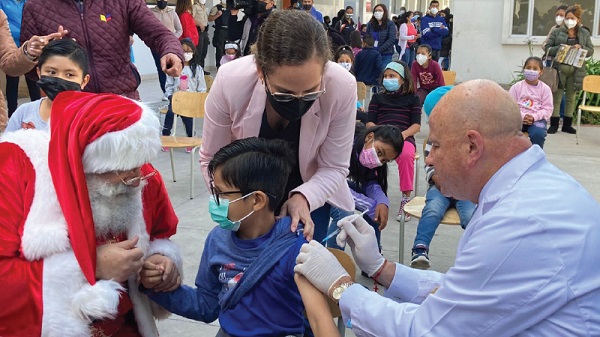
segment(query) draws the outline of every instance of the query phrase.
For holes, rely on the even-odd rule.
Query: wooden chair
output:
[[[356,269],[354,262],[350,256],[343,251],[337,249],[331,248],[327,248],[337,259],[344,268],[348,273],[353,281],[355,281]],[[341,336],[344,337],[345,335],[345,326],[342,318],[341,311],[338,304],[332,300],[328,298],[328,302],[331,313],[333,317],[338,319],[337,325]]]
[[[194,174],[196,170],[194,168],[194,154],[202,143],[202,139],[194,136],[190,137],[186,137],[176,136],[177,124],[177,116],[193,118],[193,130],[195,130],[195,118],[204,118],[204,107],[207,93],[189,92],[177,91],[172,98],[172,110],[175,115],[172,132],[172,136],[162,136],[161,139],[162,146],[169,149],[172,169],[173,181],[176,182],[173,153],[173,148],[193,148],[190,157],[191,180],[190,189],[190,199],[193,199],[194,179]]]
[[[414,218],[419,219],[422,217],[422,213],[425,206],[426,197],[415,197],[407,203],[404,207],[404,213],[414,217]],[[444,216],[440,222],[440,224],[453,225],[460,225],[460,219],[457,211],[455,207],[451,207],[445,212]],[[404,214],[401,218],[399,230],[399,262],[404,264],[404,251],[403,247],[405,234],[404,232],[405,228],[405,217]]]
[[[361,103],[365,109],[366,110],[368,110],[365,106],[367,95],[367,87],[364,82],[357,82],[357,100],[360,101],[361,101]]]
[[[214,78],[210,75],[204,75],[207,88],[206,93],[210,92],[210,90],[214,81]]]
[[[583,84],[583,95],[582,104],[578,106],[577,119],[577,123],[576,144],[579,144],[580,127],[581,119],[581,110],[592,112],[590,113],[600,113],[600,107],[596,106],[586,105],[587,93],[600,94],[600,75],[588,75],[584,77]]]
[[[456,72],[454,71],[442,71],[445,84],[446,85],[454,85],[456,81]]]

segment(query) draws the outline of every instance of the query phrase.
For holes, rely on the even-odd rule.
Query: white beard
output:
[[[143,216],[142,194],[142,190],[146,182],[144,181],[137,187],[127,186],[121,183],[117,184],[110,184],[101,178],[93,175],[86,175],[86,179],[95,228],[96,237],[100,239],[107,239],[111,236],[118,236],[124,233],[128,233],[134,228],[145,228],[145,224]]]

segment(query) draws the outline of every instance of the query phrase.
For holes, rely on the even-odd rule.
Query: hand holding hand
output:
[[[182,60],[176,55],[172,53],[168,53],[161,57],[160,62],[161,68],[168,76],[175,77],[180,77],[183,66]]]
[[[153,254],[144,261],[143,267],[140,273],[140,281],[145,288],[152,289],[156,292],[167,291],[165,292],[172,291],[179,287],[181,283],[181,277],[177,268],[173,262],[167,257],[160,254]]]
[[[304,235],[309,242],[312,238],[314,228],[314,224],[310,215],[310,210],[308,202],[306,198],[300,193],[294,193],[282,206],[279,217],[290,216],[292,219],[291,227],[291,231],[296,231],[299,220],[304,224]]]
[[[343,277],[349,276],[345,269],[341,266],[336,257],[317,241],[312,240],[310,243],[302,245],[300,252],[296,259],[297,264],[293,270],[297,273],[303,275],[318,289],[325,294],[329,294],[331,286]]]
[[[138,237],[117,243],[105,244],[97,247],[96,279],[111,280],[119,282],[123,282],[133,275],[137,274],[143,266],[143,253],[141,249],[135,247],[138,241]]]
[[[343,228],[337,236],[336,241],[339,246],[345,246],[346,242],[350,245],[355,261],[362,271],[366,272],[370,277],[376,273],[386,261],[379,251],[374,229],[362,218],[355,219],[355,215],[351,215],[342,219],[338,223],[338,227]],[[351,222],[354,218],[355,220]]]

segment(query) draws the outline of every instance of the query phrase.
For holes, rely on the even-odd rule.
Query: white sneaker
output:
[[[163,94],[162,101],[168,101],[169,100],[166,94],[164,96]]]

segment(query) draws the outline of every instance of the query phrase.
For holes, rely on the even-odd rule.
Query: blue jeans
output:
[[[330,212],[331,222],[328,227],[327,236],[333,232],[337,229],[337,223],[343,218],[350,215],[354,214],[354,212],[346,211],[342,209],[332,206]],[[344,247],[337,246],[336,239],[337,235],[326,241],[326,246],[332,248],[338,249],[340,250],[344,250]]]
[[[393,54],[382,54],[381,57],[381,67],[382,73],[385,68],[392,60]]]
[[[410,69],[412,64],[416,57],[416,52],[414,49],[407,46],[401,60],[406,63],[409,69]]]
[[[159,54],[152,51],[152,55],[155,62],[155,65],[157,70],[159,81],[160,86],[163,93],[165,93],[166,75],[162,70],[160,63],[160,56]]]
[[[320,242],[326,237],[330,218],[330,212],[333,207],[329,204],[325,203],[322,207],[318,208],[311,212],[311,218],[314,224],[314,230],[313,239]]]
[[[167,114],[166,112],[162,133],[163,136],[167,136],[171,135],[171,131],[174,121],[174,114],[172,110],[172,96],[168,96],[169,104]],[[192,138],[193,132],[193,119],[188,117],[181,116],[183,122],[185,127],[187,136]]]
[[[426,200],[421,219],[419,221],[413,247],[419,244],[423,244],[428,247],[447,209],[454,204],[458,212],[461,226],[464,230],[470,220],[476,206],[472,202],[456,200],[445,196],[433,185],[428,190],[426,194]]]
[[[540,146],[543,149],[544,144],[547,133],[546,124],[547,124],[545,120],[535,121],[533,125],[523,125],[522,130],[524,132],[528,132],[530,140],[531,140],[532,144]]]

